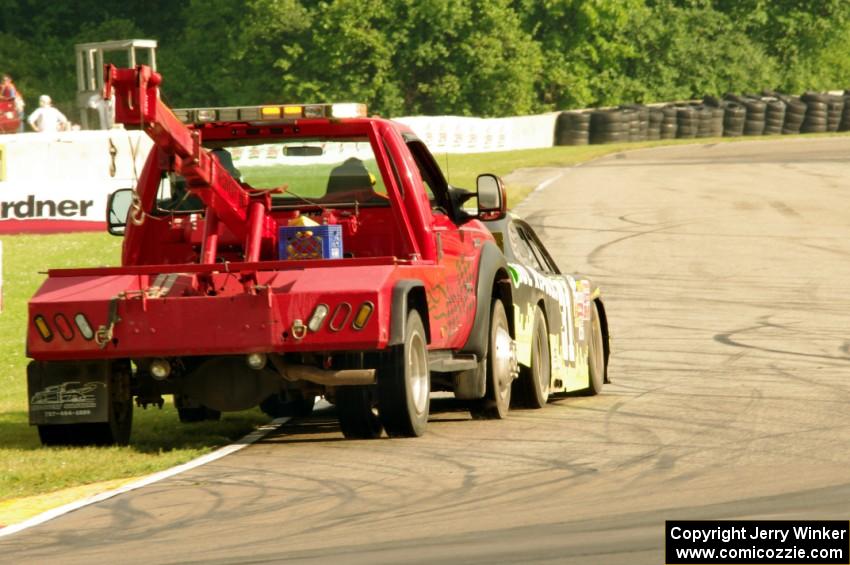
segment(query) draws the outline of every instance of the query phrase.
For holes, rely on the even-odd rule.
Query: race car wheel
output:
[[[589,387],[584,391],[586,395],[591,396],[595,395],[601,392],[605,377],[605,361],[603,335],[601,328],[600,319],[596,303],[594,301],[591,313],[591,320],[590,341],[588,355],[589,379]]]
[[[405,336],[403,344],[394,347],[378,370],[378,404],[381,421],[391,437],[418,437],[424,433],[429,416],[430,400],[430,375],[428,365],[427,340],[425,330],[419,312],[415,310],[410,310],[405,328]]]
[[[291,390],[271,395],[265,399],[260,404],[260,408],[264,413],[273,418],[290,417],[304,417],[308,416],[312,413],[316,397],[313,395],[304,395],[300,390]]]
[[[383,427],[375,408],[375,388],[371,386],[341,386],[336,389],[335,402],[337,409],[341,431],[346,438],[353,439],[375,439],[381,436]]]
[[[506,417],[509,411],[513,376],[511,372],[512,354],[511,347],[512,339],[510,335],[507,318],[503,304],[500,299],[494,299],[491,308],[490,331],[486,364],[487,376],[486,393],[483,399],[474,402],[470,407],[470,413],[474,419],[502,419]]]
[[[521,404],[530,408],[538,409],[545,406],[549,395],[551,372],[548,331],[545,315],[540,307],[536,305],[534,315],[531,348],[531,367],[520,366],[520,378],[516,384],[521,388],[516,392],[521,392],[520,397]]]

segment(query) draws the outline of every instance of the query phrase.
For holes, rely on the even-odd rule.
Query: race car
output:
[[[530,225],[515,214],[510,213],[502,219],[486,223],[507,258],[511,278],[518,362],[520,366],[520,377],[513,383],[512,405],[541,409],[549,398],[575,392],[590,395],[599,394],[603,384],[609,382],[607,369],[610,352],[608,323],[600,289],[586,278],[562,273]]]

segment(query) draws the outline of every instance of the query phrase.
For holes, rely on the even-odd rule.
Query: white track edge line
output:
[[[48,510],[19,523],[0,528],[0,538],[17,533],[21,531],[41,524],[76,510],[143,487],[201,466],[219,459],[236,452],[258,441],[291,419],[287,417],[275,419],[270,423],[260,427],[237,441],[212,452],[171,468],[151,474],[138,480],[118,488],[95,495]]]
[[[560,172],[552,177],[542,182],[535,187],[532,192],[536,192],[540,191],[544,189],[552,183],[562,177],[564,173]]]

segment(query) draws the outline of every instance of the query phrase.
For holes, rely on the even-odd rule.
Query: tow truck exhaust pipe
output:
[[[328,370],[306,365],[287,364],[281,355],[274,354],[269,356],[269,359],[276,370],[286,379],[290,381],[302,380],[322,385],[329,386],[370,385],[376,383],[376,369],[350,369]]]

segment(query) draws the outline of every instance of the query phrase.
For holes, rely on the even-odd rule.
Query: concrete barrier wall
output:
[[[448,116],[436,116],[402,117],[394,120],[410,127],[434,153],[470,153],[504,151],[552,147],[554,143],[554,130],[559,111],[545,114],[530,116],[499,118],[479,118]]]

